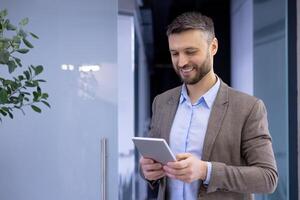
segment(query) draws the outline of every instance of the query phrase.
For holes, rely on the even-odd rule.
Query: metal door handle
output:
[[[107,178],[106,176],[107,172],[106,168],[107,164],[107,140],[104,136],[101,140],[101,159],[100,157],[101,163],[101,195],[101,200],[106,200],[106,190]]]

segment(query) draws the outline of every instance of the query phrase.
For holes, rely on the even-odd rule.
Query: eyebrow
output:
[[[190,47],[185,49],[183,50],[198,50],[200,48],[192,47]]]
[[[184,51],[189,50],[194,50],[192,51],[197,50],[200,48],[193,47],[190,47],[183,49]],[[171,49],[168,51],[173,52],[178,50]]]

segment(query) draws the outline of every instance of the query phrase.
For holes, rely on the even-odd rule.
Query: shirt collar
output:
[[[220,80],[217,76],[217,82],[203,95],[199,98],[195,104],[196,105],[200,104],[203,100],[205,104],[206,104],[208,108],[211,108],[213,103],[215,99],[220,86]],[[188,95],[186,86],[184,83],[181,90],[181,94],[179,103],[181,104],[186,101],[190,102],[190,99]]]

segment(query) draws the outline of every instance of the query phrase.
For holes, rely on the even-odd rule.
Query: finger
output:
[[[163,171],[162,170],[161,174],[157,175],[155,178],[156,180],[161,178],[165,176],[165,172]]]
[[[147,158],[141,157],[140,162],[140,164],[150,164],[155,163],[154,160]]]
[[[164,176],[165,174],[163,170],[159,170],[161,171],[149,171],[144,173],[145,178],[149,180],[156,180]]]
[[[179,153],[181,154],[177,154],[176,157],[177,161],[183,160],[188,158],[189,157],[193,155],[189,153]]]
[[[168,161],[167,166],[174,169],[183,169],[189,166],[189,162],[186,160],[183,160],[179,161],[173,162],[169,162]]]
[[[163,168],[166,173],[170,174],[175,176],[184,175],[186,174],[188,170],[187,170],[188,168],[181,169],[177,169],[171,168],[167,166],[164,166]]]
[[[185,174],[187,173],[180,174],[174,175],[176,174],[169,173],[165,171],[165,175],[169,177],[170,178],[180,180],[187,183],[191,183],[193,181],[192,176],[191,174]]]
[[[144,170],[151,171],[161,170],[162,169],[162,165],[160,163],[156,163],[154,164],[143,164],[142,167]]]
[[[175,175],[165,172],[166,176],[168,176],[170,178],[175,179],[176,178]]]

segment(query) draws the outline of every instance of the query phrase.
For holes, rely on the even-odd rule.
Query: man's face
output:
[[[217,50],[217,41],[215,38],[209,43],[207,34],[199,30],[189,30],[181,33],[175,34],[171,34],[168,39],[169,43],[169,47],[171,55],[173,66],[176,72],[184,83],[192,85],[197,83],[206,75],[210,72],[213,66],[213,57]]]

